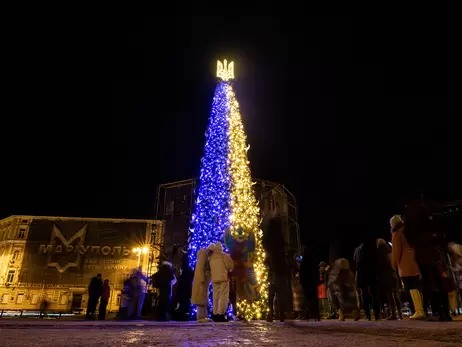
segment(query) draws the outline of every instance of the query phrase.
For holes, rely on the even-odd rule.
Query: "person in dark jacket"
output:
[[[272,322],[274,317],[274,301],[275,295],[278,305],[278,309],[280,321],[283,322],[285,318],[285,311],[288,306],[286,303],[288,295],[289,269],[286,259],[285,248],[285,241],[282,229],[282,222],[278,212],[278,208],[277,205],[273,212],[273,216],[270,220],[263,236],[262,242],[267,256],[268,273],[269,283],[269,303],[268,301],[269,310],[267,318],[267,321]]]
[[[391,250],[384,239],[377,239],[377,245],[378,269],[379,286],[380,292],[383,293],[388,302],[388,306],[391,311],[391,315],[386,319],[393,320],[402,319],[401,304],[398,294],[399,288],[399,280],[396,271],[393,269],[391,261]]]
[[[110,293],[109,280],[105,279],[103,284],[103,288],[99,309],[98,320],[104,320],[106,316],[106,311],[107,307],[110,297]]]
[[[97,274],[97,276],[93,277],[90,282],[88,289],[88,303],[86,317],[88,319],[94,319],[94,317],[99,299],[101,297],[103,290],[103,285],[102,276],[101,274]]]
[[[433,318],[442,321],[451,321],[452,319],[449,313],[448,293],[447,278],[447,267],[445,261],[445,255],[447,251],[447,245],[442,224],[438,216],[442,209],[439,203],[421,197],[407,204],[405,210],[404,222],[409,242],[415,251],[415,258],[420,270],[422,282],[422,288],[425,309],[430,302]]]
[[[365,241],[355,252],[356,276],[357,287],[360,291],[362,299],[363,307],[367,320],[371,320],[371,307],[373,307],[375,320],[380,320],[380,308],[378,286],[377,261],[377,255],[376,238],[368,237]]]
[[[176,278],[172,268],[172,264],[167,261],[163,261],[160,266],[158,272],[153,275],[152,282],[154,286],[158,289],[158,301],[157,305],[158,309],[158,320],[163,321],[167,321],[171,303],[172,291],[172,287],[176,282]]]
[[[317,294],[317,282],[319,278],[319,273],[317,261],[316,257],[314,253],[314,247],[307,245],[305,247],[303,256],[300,267],[300,281],[302,285],[304,290],[305,306],[307,309],[305,316],[307,320],[313,319],[316,321],[320,320],[319,308]]]
[[[175,312],[176,320],[181,321],[185,321],[189,320],[189,313],[191,305],[192,284],[194,275],[194,271],[190,268],[189,264],[189,260],[187,252],[183,251],[181,263],[181,273],[179,278],[177,287],[176,292],[176,300],[178,304],[178,308]]]

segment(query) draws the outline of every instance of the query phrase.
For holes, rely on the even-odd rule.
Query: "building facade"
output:
[[[0,310],[38,310],[42,301],[47,300],[49,304],[49,310],[57,312],[71,312],[86,309],[87,289],[90,279],[98,273],[102,274],[103,279],[108,279],[111,287],[111,296],[108,306],[108,311],[118,311],[123,281],[136,267],[141,266],[143,271],[149,274],[155,272],[163,241],[163,223],[155,220],[140,220],[23,216],[11,216],[0,221]]]
[[[188,236],[190,225],[191,216],[193,212],[195,196],[194,196],[197,184],[196,178],[159,185],[157,195],[156,218],[165,222],[164,246],[164,252],[168,254],[174,265],[178,267],[181,256],[181,252],[177,252],[173,255],[171,250],[179,249],[188,244]],[[299,227],[297,215],[297,207],[295,197],[284,185],[269,181],[256,179],[254,187],[256,198],[259,203],[262,221],[261,228],[265,227],[275,206],[278,205],[279,210],[283,223],[283,230],[287,248],[293,248],[296,252],[300,252],[301,248]]]

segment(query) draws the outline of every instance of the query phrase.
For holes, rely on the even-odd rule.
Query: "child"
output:
[[[325,262],[321,262],[319,265],[319,278],[317,290],[318,290],[318,294],[319,306],[327,316],[330,316],[328,301],[327,287],[328,279],[328,274],[329,268]]]
[[[350,265],[347,259],[342,258],[335,261],[334,266],[330,273],[328,285],[332,295],[335,304],[338,309],[339,320],[344,321],[345,319],[344,314],[349,312],[353,313],[354,319],[356,321],[360,319],[359,299],[356,288],[354,275],[350,269]]]

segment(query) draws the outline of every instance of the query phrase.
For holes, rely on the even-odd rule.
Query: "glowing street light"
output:
[[[147,247],[141,247],[143,248],[137,247],[132,249],[132,252],[137,254],[138,258],[138,268],[140,265],[141,254],[147,254],[149,250]]]

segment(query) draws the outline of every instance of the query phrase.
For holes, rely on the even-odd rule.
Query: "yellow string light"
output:
[[[263,233],[259,226],[260,222],[259,215],[259,207],[255,197],[247,153],[249,148],[246,144],[246,139],[238,103],[230,84],[227,93],[228,101],[230,106],[229,119],[229,128],[228,132],[229,140],[229,150],[228,154],[230,175],[232,180],[231,189],[231,200],[230,231],[232,236],[236,238],[246,238],[249,232],[254,232],[256,244],[254,253],[249,254],[249,261],[253,263],[253,267],[258,285],[257,290],[260,293],[259,300],[251,302],[243,299],[238,298],[237,307],[238,314],[248,320],[255,319],[263,319],[268,311],[268,273],[265,264],[265,253],[262,246],[262,239]]]

